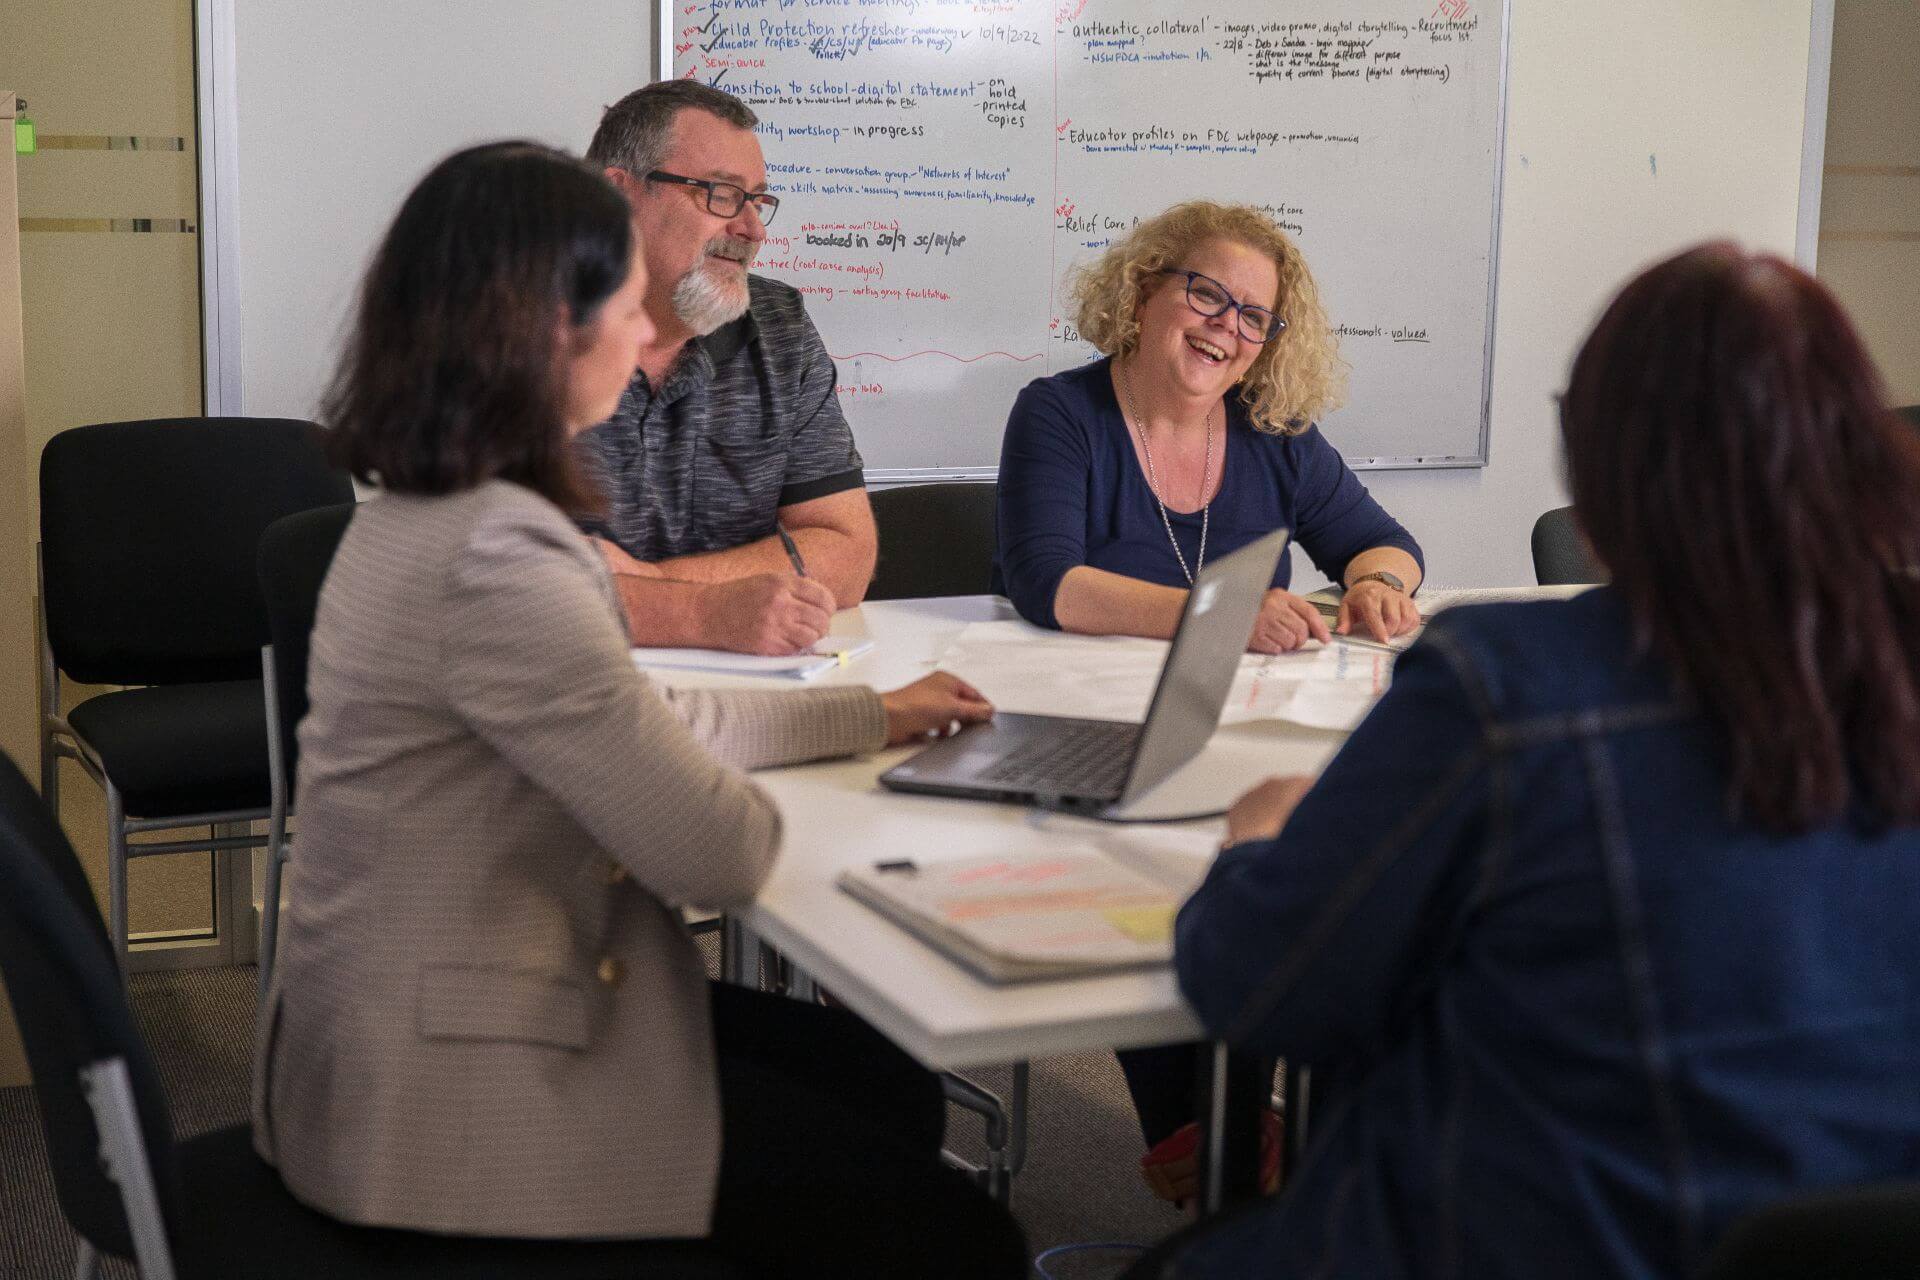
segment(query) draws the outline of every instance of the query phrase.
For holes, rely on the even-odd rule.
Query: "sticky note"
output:
[[[1145,944],[1166,942],[1171,939],[1176,906],[1171,904],[1157,906],[1108,908],[1101,913],[1104,919],[1132,941]]]
[[[33,122],[29,117],[21,116],[16,118],[14,129],[14,141],[17,154],[32,154],[37,151],[36,130]]]

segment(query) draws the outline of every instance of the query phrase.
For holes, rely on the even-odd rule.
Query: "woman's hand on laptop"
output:
[[[986,721],[992,717],[993,707],[978,690],[949,673],[936,672],[880,696],[887,718],[887,745],[899,745],[913,741],[950,735],[964,725]]]

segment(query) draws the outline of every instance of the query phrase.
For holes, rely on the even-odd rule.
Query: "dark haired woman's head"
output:
[[[1735,809],[1772,830],[1801,830],[1854,810],[1882,821],[1920,821],[1920,436],[1889,411],[1875,370],[1837,301],[1820,283],[1782,259],[1719,242],[1699,246],[1653,267],[1630,283],[1608,308],[1577,357],[1561,412],[1569,482],[1582,527],[1633,614],[1641,641],[1669,661],[1682,685],[1726,730]]]
[[[592,510],[597,500],[576,473],[568,445],[571,433],[609,415],[651,330],[643,316],[627,201],[597,172],[561,152],[528,142],[500,142],[460,151],[437,164],[408,196],[378,249],[363,285],[354,329],[325,406],[337,454],[356,476],[397,492],[445,495],[500,477],[525,485],[572,510]]]

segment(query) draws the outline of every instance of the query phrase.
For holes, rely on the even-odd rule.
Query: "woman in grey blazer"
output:
[[[598,175],[563,154],[521,142],[462,151],[435,168],[406,201],[369,270],[353,336],[327,407],[339,455],[384,492],[356,512],[320,594],[300,746],[301,827],[274,984],[262,1009],[254,1100],[256,1145],[303,1202],[353,1223],[489,1237],[709,1238],[761,1275],[1016,1276],[1025,1268],[1020,1234],[1003,1210],[937,1161],[944,1112],[936,1080],[847,1013],[710,985],[677,908],[745,904],[766,879],[779,845],[781,815],[742,769],[865,751],[991,714],[975,690],[939,674],[884,696],[859,687],[791,693],[665,691],[636,672],[603,562],[569,518],[596,504],[572,468],[568,438],[611,413],[650,327],[625,201]]]

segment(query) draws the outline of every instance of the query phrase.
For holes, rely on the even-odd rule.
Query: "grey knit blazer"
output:
[[[719,1160],[719,1106],[704,968],[675,908],[745,904],[768,876],[781,834],[777,809],[740,769],[879,748],[886,732],[879,699],[863,687],[787,693],[663,691],[634,670],[611,586],[597,554],[554,505],[518,485],[498,482],[451,497],[382,496],[360,506],[321,590],[308,679],[312,708],[299,730],[298,818],[274,984],[261,1008],[253,1102],[256,1147],[304,1203],[350,1222],[453,1233],[534,1237],[691,1237],[708,1231]]]

